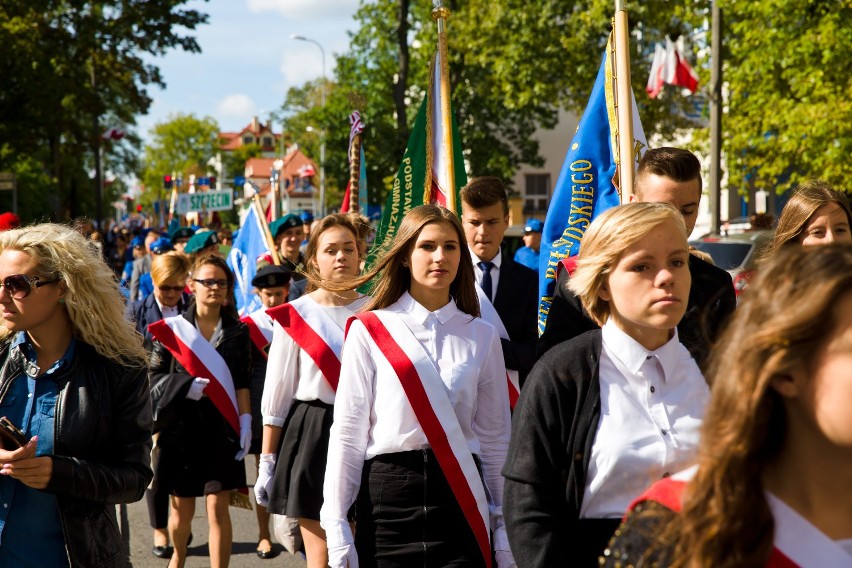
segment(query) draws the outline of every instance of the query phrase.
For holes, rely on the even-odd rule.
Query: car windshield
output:
[[[731,270],[740,267],[748,255],[753,245],[749,243],[721,242],[694,242],[693,245],[699,250],[708,253],[712,258],[716,266],[726,270]]]

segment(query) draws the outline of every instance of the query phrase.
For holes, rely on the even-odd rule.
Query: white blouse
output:
[[[335,392],[313,359],[308,355],[276,320],[273,325],[273,337],[270,347],[264,386],[261,402],[261,412],[264,425],[283,426],[294,400],[308,401],[319,400],[331,406],[335,401]],[[312,303],[314,309],[321,309],[337,323],[342,338],[347,320],[354,315],[365,302],[367,297],[361,298],[346,306],[326,306],[318,304],[310,295],[304,295],[291,303]]]
[[[619,328],[609,319],[602,328],[602,349],[599,374],[601,394],[601,414],[592,450],[580,516],[584,518],[620,518],[633,500],[655,481],[691,466],[696,455],[700,428],[709,396],[708,385],[688,350],[679,342],[676,328],[672,338],[657,350],[649,351]]]
[[[494,327],[480,318],[475,318],[459,310],[453,301],[434,312],[429,312],[406,292],[398,301],[384,310],[397,314],[425,349],[446,387],[447,393],[471,452],[481,458],[486,489],[491,498],[489,505],[496,550],[509,550],[502,518],[503,479],[501,475],[507,452],[511,429],[505,368],[500,341]],[[378,455],[429,448],[429,443],[409,403],[400,381],[384,362],[378,366],[369,335],[361,321],[352,324],[343,349],[342,368],[331,433],[324,487],[324,502],[319,516],[327,533],[329,548],[345,544],[348,527],[346,516],[358,493],[364,462]]]

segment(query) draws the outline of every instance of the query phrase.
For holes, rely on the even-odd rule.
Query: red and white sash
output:
[[[766,564],[767,568],[849,568],[852,564],[852,559],[839,545],[824,534],[779,499],[769,494],[767,499],[775,524],[773,549]],[[680,511],[684,489],[695,473],[697,468],[693,467],[671,478],[662,480],[653,485],[630,505],[631,510],[640,502],[650,500],[657,502],[674,511]]]
[[[362,313],[354,317],[362,321],[375,345],[393,369],[401,384],[412,409],[471,528],[483,554],[487,568],[491,568],[491,551],[489,525],[489,511],[485,488],[447,393],[445,385],[421,344],[395,313],[384,311]]]
[[[295,301],[268,309],[266,313],[283,327],[300,348],[307,353],[321,371],[331,387],[336,392],[339,380],[341,366],[340,359],[344,338],[344,332],[340,327],[319,305],[308,296],[302,296]]]
[[[239,319],[246,324],[249,330],[249,334],[252,341],[265,358],[269,358],[266,351],[267,346],[271,343],[273,335],[273,321],[269,316],[263,307]]]
[[[152,323],[147,327],[152,336],[163,345],[191,376],[210,379],[209,385],[205,388],[204,393],[236,432],[240,432],[239,415],[233,378],[225,361],[212,345],[204,338],[194,325],[179,315]]]
[[[475,286],[479,299],[481,315],[482,319],[491,324],[496,328],[501,339],[510,340],[509,335],[498,313],[479,285]],[[519,396],[520,387],[519,380],[519,371],[507,368],[506,370],[510,407],[513,411]]]

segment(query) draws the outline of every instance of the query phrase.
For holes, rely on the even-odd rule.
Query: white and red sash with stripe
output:
[[[396,314],[385,311],[362,313],[356,316],[364,325],[373,342],[393,369],[399,380],[413,411],[470,526],[482,552],[487,567],[491,568],[491,551],[489,525],[489,511],[485,487],[446,391],[446,387],[420,342]]]
[[[202,335],[194,325],[180,315],[154,322],[147,327],[151,335],[165,347],[191,376],[210,379],[209,385],[205,388],[204,393],[236,432],[240,433],[239,416],[235,388],[232,376],[226,362],[216,350]]]
[[[273,335],[273,321],[267,313],[266,308],[261,308],[248,315],[241,317],[240,320],[247,325],[251,340],[264,357],[268,358],[266,350],[267,346],[271,343]]]
[[[767,568],[849,568],[852,564],[852,558],[839,545],[824,534],[786,504],[771,494],[767,494],[767,499],[775,524],[773,549],[766,564]],[[632,503],[629,508],[633,509],[638,503],[649,500],[657,502],[674,511],[681,511],[683,492],[698,468],[693,467],[670,478],[658,481]]]
[[[491,302],[487,297],[478,284],[475,287],[479,299],[481,315],[482,319],[491,324],[495,327],[501,339],[510,340],[509,335],[499,315]],[[519,380],[519,371],[507,368],[506,370],[510,407],[513,411],[519,396],[520,387]]]
[[[344,338],[344,331],[311,297],[303,296],[295,301],[268,309],[266,313],[281,325],[299,346],[314,362],[323,374],[332,389],[336,392],[339,380],[341,366],[340,359]]]

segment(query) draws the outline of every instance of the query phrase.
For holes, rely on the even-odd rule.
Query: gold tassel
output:
[[[249,510],[253,510],[252,504],[248,495],[244,494],[237,490],[231,490],[229,503],[231,507],[232,506]]]

